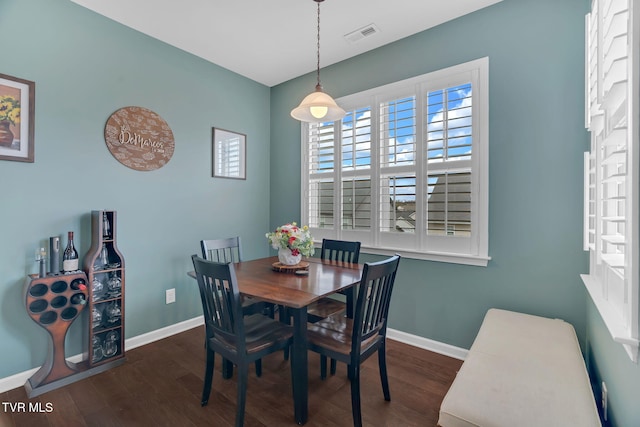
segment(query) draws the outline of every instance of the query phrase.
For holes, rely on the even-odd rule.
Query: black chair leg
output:
[[[248,366],[245,364],[241,366],[238,366],[237,393],[237,404],[236,423],[236,427],[242,427],[244,424],[244,417],[246,402],[246,396],[248,377]]]
[[[326,368],[327,357],[324,355],[320,355],[320,367],[321,373],[320,371],[320,376],[322,380],[326,379],[327,373],[327,366]]]
[[[261,377],[262,373],[262,366],[261,359],[259,359],[255,361],[256,376],[259,377]]]
[[[360,372],[360,367],[359,362],[353,364],[349,366],[349,373],[351,385],[352,414],[353,418],[353,423],[354,427],[361,427],[362,425],[361,409],[360,392],[360,380],[359,376]]]
[[[287,307],[280,305],[278,307],[279,317],[279,321],[286,324],[290,325],[291,324],[290,320],[290,316]],[[285,361],[289,361],[289,355],[290,351],[289,347],[286,347],[283,352],[283,356]]]
[[[232,377],[233,375],[233,364],[232,362],[228,360],[223,358],[222,367],[222,375],[224,379],[228,379]]]
[[[207,350],[206,365],[205,373],[204,384],[201,401],[201,406],[207,405],[210,395],[212,385],[212,381],[214,368],[215,357],[215,353],[211,350]]]
[[[335,359],[331,359],[330,363],[330,373],[331,375],[335,375],[337,366],[337,362]]]
[[[380,376],[383,390],[384,397],[385,401],[390,401],[390,393],[387,374],[385,348],[384,343],[378,350],[378,356]]]

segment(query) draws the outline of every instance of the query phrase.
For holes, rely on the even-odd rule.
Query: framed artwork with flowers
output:
[[[34,162],[34,130],[35,108],[35,82],[29,81],[3,74],[0,74],[0,160],[7,160],[27,162]]]

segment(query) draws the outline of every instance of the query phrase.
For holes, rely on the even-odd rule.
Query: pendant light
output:
[[[291,116],[299,121],[308,122],[326,122],[339,120],[345,116],[345,111],[336,104],[332,97],[324,92],[320,82],[320,3],[325,0],[314,0],[317,4],[317,84],[314,91],[303,99],[299,106],[291,111]]]

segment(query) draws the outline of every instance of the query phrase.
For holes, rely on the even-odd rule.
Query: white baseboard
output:
[[[158,340],[166,338],[175,334],[180,333],[204,324],[204,316],[199,316],[194,318],[171,325],[163,328],[130,338],[125,341],[125,347],[126,351],[145,345]]]
[[[440,342],[388,328],[387,333],[388,338],[410,345],[437,353],[464,361],[468,353],[468,350]]]
[[[391,339],[461,360],[464,360],[468,352],[464,349],[388,328],[387,337]],[[130,338],[125,340],[125,350],[129,351],[133,349],[193,328],[203,325],[204,321],[203,316],[199,316],[194,318],[150,332]],[[25,382],[40,368],[35,368],[7,377],[0,379],[0,393],[24,386]],[[77,363],[83,361],[83,354],[78,354],[68,358],[69,362]]]
[[[125,340],[125,352],[140,346],[156,341],[193,328],[204,324],[204,320],[203,315],[198,317],[181,322],[147,333],[130,338]],[[41,368],[35,368],[7,377],[0,379],[0,393],[5,392],[23,386],[28,379]],[[67,358],[67,360],[74,363],[80,363],[83,359],[83,355],[79,354]]]

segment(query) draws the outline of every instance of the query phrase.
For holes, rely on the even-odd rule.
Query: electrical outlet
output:
[[[170,289],[166,290],[166,304],[175,303],[176,299],[175,288]]]
[[[608,417],[607,415],[608,403],[608,392],[605,381],[602,381],[601,390],[601,401],[603,416],[604,421],[607,421]]]

